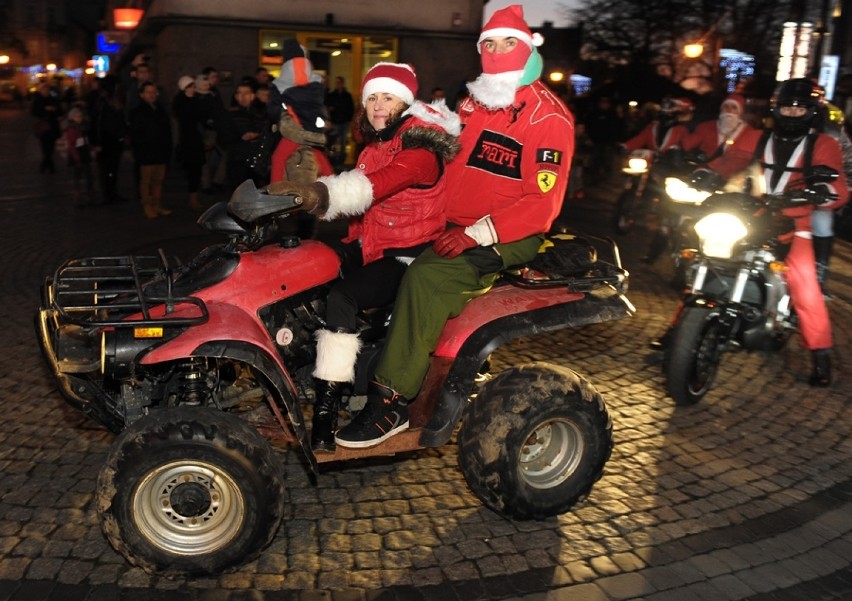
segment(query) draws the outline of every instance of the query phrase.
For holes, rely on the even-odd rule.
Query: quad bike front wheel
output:
[[[103,532],[113,547],[131,563],[151,573],[180,577],[215,574],[251,560],[271,541],[282,519],[284,504],[283,478],[279,464],[265,439],[240,418],[215,410],[197,407],[177,407],[158,411],[135,422],[115,440],[98,480],[97,501]]]
[[[719,340],[719,319],[717,311],[702,307],[688,307],[683,310],[673,333],[671,342],[666,349],[663,365],[665,372],[667,391],[678,406],[687,406],[697,404],[711,388],[717,372],[721,355]]]
[[[542,519],[563,513],[588,495],[593,485],[601,476],[612,449],[612,425],[601,396],[587,381],[569,369],[543,363],[534,363],[504,371],[485,385],[466,411],[459,437],[459,460],[461,469],[470,488],[487,506],[508,517],[520,519]]]

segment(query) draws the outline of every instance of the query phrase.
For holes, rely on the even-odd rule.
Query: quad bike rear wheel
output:
[[[593,485],[601,476],[612,449],[612,425],[602,398],[590,383],[569,369],[544,363],[534,363],[504,371],[485,385],[466,411],[459,437],[459,459],[461,469],[470,488],[487,506],[508,517],[520,519],[542,519],[563,513],[588,495]]]
[[[177,407],[157,411],[135,422],[117,438],[99,475],[97,501],[103,532],[113,547],[131,563],[151,573],[180,577],[215,574],[251,560],[270,542],[278,528],[284,510],[284,490],[281,470],[267,441],[242,419],[216,410],[198,407]]]

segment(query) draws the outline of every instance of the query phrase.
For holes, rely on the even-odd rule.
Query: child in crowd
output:
[[[84,113],[79,107],[74,107],[68,113],[65,138],[67,148],[68,164],[71,168],[74,182],[73,194],[74,206],[79,207],[94,204],[94,188],[92,166],[92,155],[88,135],[88,125],[85,121]]]

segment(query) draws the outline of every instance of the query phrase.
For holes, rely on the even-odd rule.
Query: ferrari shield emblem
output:
[[[556,174],[550,171],[539,171],[537,175],[537,180],[539,188],[544,194],[550,191],[556,183]]]

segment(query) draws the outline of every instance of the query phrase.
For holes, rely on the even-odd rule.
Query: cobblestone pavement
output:
[[[276,538],[255,562],[217,578],[174,580],[153,577],[127,564],[107,543],[99,527],[93,503],[97,475],[113,436],[66,405],[55,390],[39,353],[31,325],[40,283],[65,257],[165,248],[194,249],[206,243],[179,191],[181,180],[173,175],[168,182],[174,215],[149,222],[134,202],[75,210],[71,205],[67,175],[38,176],[36,146],[26,114],[0,109],[0,210],[4,231],[0,244],[0,308],[6,348],[0,363],[0,600],[75,600],[152,599],[175,600],[495,600],[552,601],[819,600],[852,599],[852,454],[848,349],[852,335],[852,244],[838,242],[832,270],[835,382],[828,390],[811,389],[804,381],[810,360],[795,338],[782,352],[726,356],[715,389],[697,406],[678,409],[664,393],[659,358],[646,349],[648,339],[661,332],[677,302],[664,261],[650,268],[637,261],[644,240],[638,233],[622,240],[624,261],[632,273],[630,294],[637,315],[623,321],[519,340],[493,355],[493,370],[524,360],[545,358],[584,373],[604,396],[614,423],[615,448],[603,476],[587,499],[562,517],[530,522],[510,522],[485,509],[468,489],[458,469],[455,442],[436,449],[341,465],[324,473],[313,485],[295,453],[281,454],[287,477],[287,512]],[[565,208],[571,222],[591,230],[602,229],[613,190],[602,188]]]

